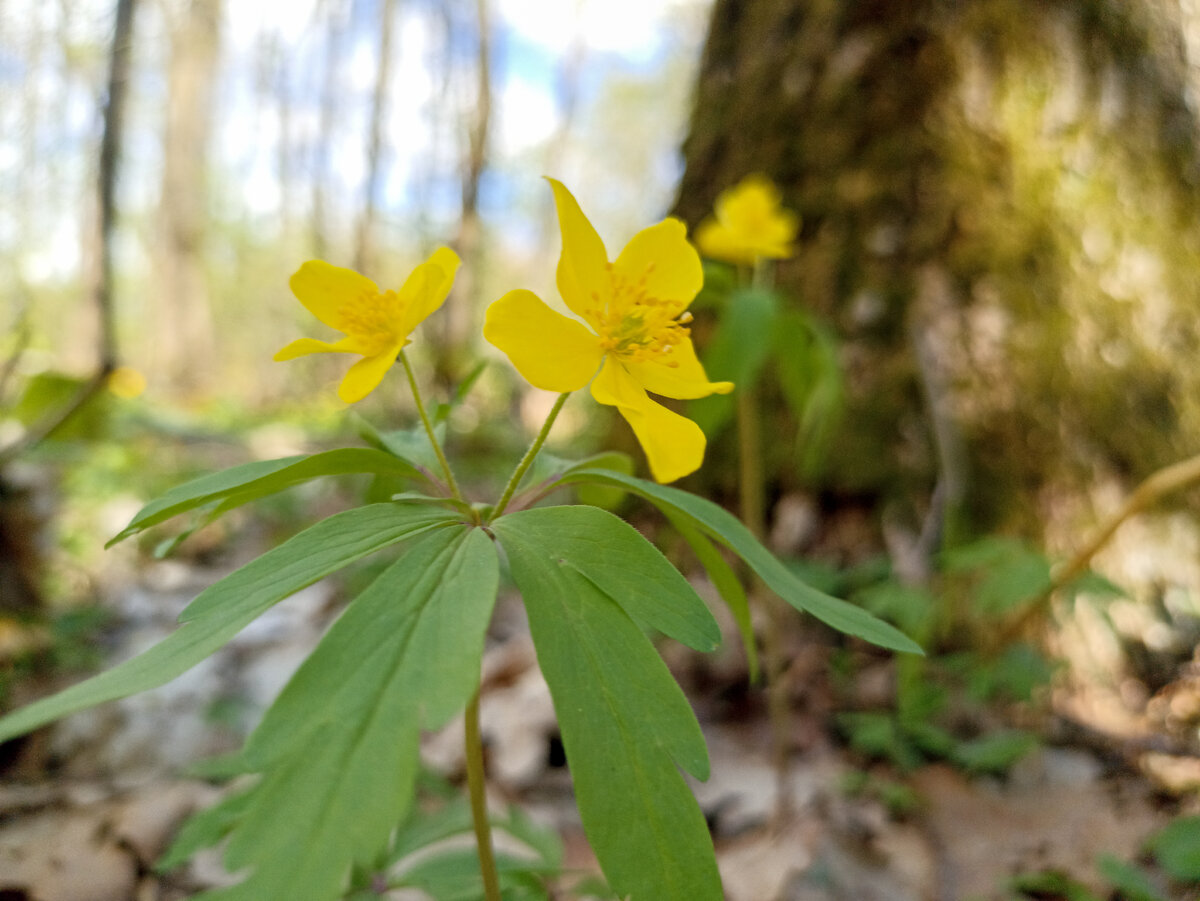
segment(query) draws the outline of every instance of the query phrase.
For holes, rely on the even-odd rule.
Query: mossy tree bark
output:
[[[769,175],[804,221],[798,255],[779,270],[779,283],[794,301],[827,317],[840,335],[850,391],[847,414],[819,483],[802,485],[792,445],[773,441],[767,465],[775,494],[798,486],[892,508],[917,534],[939,495],[957,511],[963,534],[1019,520],[1037,529],[1036,493],[1051,483],[1088,478],[1098,466],[1136,479],[1185,454],[1181,449],[1200,440],[1200,405],[1189,400],[1200,382],[1188,359],[1200,339],[1192,314],[1198,291],[1184,276],[1200,259],[1196,194],[1200,129],[1188,106],[1188,71],[1179,7],[1169,2],[991,0],[844,3],[833,0],[716,0],[698,77],[676,213],[694,226],[709,212],[717,193],[753,171]],[[714,441],[704,476],[732,494],[732,440],[728,434]],[[767,433],[786,434],[786,413],[766,385]]]

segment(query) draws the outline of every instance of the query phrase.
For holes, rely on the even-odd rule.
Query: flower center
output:
[[[604,352],[631,362],[656,361],[674,367],[679,365],[677,361],[663,359],[675,346],[688,339],[691,314],[685,311],[686,302],[660,299],[648,293],[647,282],[654,267],[651,263],[637,279],[630,279],[618,274],[609,262],[608,267],[612,287],[610,299],[605,303],[597,291],[590,294],[594,305],[587,310],[587,317],[596,329]]]
[[[338,310],[336,327],[348,336],[358,340],[367,356],[381,351],[388,345],[394,342],[399,334],[403,305],[395,291],[389,290],[382,293],[364,292],[343,304]]]

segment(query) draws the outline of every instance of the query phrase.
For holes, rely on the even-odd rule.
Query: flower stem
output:
[[[399,358],[404,367],[410,386],[417,410],[434,452],[438,459],[454,499],[464,500],[447,459],[436,436],[421,398],[419,388],[413,371],[405,353],[402,349],[399,354]]]
[[[545,442],[554,423],[570,393],[570,391],[559,395],[538,434],[515,469],[506,486],[490,517],[493,520],[501,515],[512,497],[529,467]]]
[[[791,815],[791,794],[788,768],[790,721],[787,672],[783,636],[788,620],[780,602],[758,579],[754,579],[752,596],[761,604],[767,620],[763,636],[763,670],[766,682],[767,710],[771,734],[771,757],[776,776],[775,826],[780,827]],[[759,541],[765,541],[767,532],[765,477],[763,468],[761,412],[757,392],[751,384],[738,390],[736,409],[739,457],[740,510],[744,523]],[[773,275],[769,261],[761,259],[755,261],[750,283],[755,290],[770,290]]]
[[[486,795],[486,779],[484,769],[483,753],[479,727],[479,690],[477,689],[467,706],[465,713],[465,751],[467,776],[473,823],[486,901],[501,901],[500,886],[492,842],[490,821],[488,817]]]

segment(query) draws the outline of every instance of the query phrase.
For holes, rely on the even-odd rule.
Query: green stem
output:
[[[756,392],[750,386],[738,391],[735,403],[739,454],[740,506],[743,520],[751,532],[761,541],[765,538],[765,493],[761,454],[761,429]]]
[[[416,407],[425,430],[441,466],[454,499],[464,500],[447,459],[437,439],[421,398],[419,388],[413,371],[405,353],[402,349],[399,354],[399,358],[403,365],[409,382]]]
[[[479,690],[477,690],[468,704],[465,713],[465,748],[467,776],[473,823],[486,901],[501,901],[501,892],[492,842],[490,821],[488,817],[483,753],[479,727]]]
[[[787,662],[784,658],[783,634],[787,626],[787,616],[781,603],[755,578],[753,595],[762,604],[767,620],[763,636],[763,668],[766,684],[768,718],[771,729],[771,756],[776,775],[776,792],[775,826],[780,827],[791,815],[788,755],[791,716],[788,701]],[[765,542],[767,532],[765,478],[763,467],[761,411],[754,386],[747,385],[738,389],[736,412],[739,452],[740,507],[743,521],[756,538]],[[750,280],[754,290],[770,290],[773,275],[770,261],[761,258],[755,261]]]
[[[501,515],[512,497],[529,467],[545,442],[553,425],[568,397],[571,392],[567,392],[559,395],[547,418],[538,434],[515,469],[492,513],[490,519],[494,520]]]

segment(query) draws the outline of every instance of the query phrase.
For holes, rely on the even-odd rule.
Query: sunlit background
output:
[[[678,182],[689,92],[704,31],[706,4],[698,2],[399,2],[366,0],[314,2],[138,4],[134,25],[123,153],[118,165],[115,308],[120,361],[147,374],[147,397],[200,402],[230,396],[252,404],[308,394],[331,382],[334,369],[273,365],[270,355],[306,324],[285,283],[301,261],[315,256],[363,270],[382,284],[401,277],[433,246],[452,243],[472,262],[473,277],[456,302],[471,307],[459,329],[468,333],[481,306],[516,285],[550,293],[558,236],[543,173],[565,178],[585,201],[601,232],[616,242],[666,212]],[[95,254],[95,183],[114,4],[99,2],[25,2],[0,7],[0,287],[5,330],[28,327],[29,347],[20,365],[83,374],[93,364],[95,323],[85,297]],[[479,223],[463,234],[464,191],[478,191],[467,213]]]
[[[0,0],[0,708],[21,676],[95,668],[104,628],[126,641],[196,585],[330,513],[402,488],[347,480],[316,481],[209,522],[202,517],[102,550],[142,504],[184,479],[245,462],[360,443],[368,429],[413,425],[411,394],[398,374],[349,410],[335,394],[350,359],[328,354],[277,364],[273,353],[298,337],[335,338],[291,296],[288,277],[313,257],[356,269],[392,288],[439,244],[465,259],[448,304],[415,331],[410,353],[431,404],[449,399],[481,358],[489,364],[446,422],[450,454],[470,498],[493,497],[555,399],[528,386],[479,334],[486,304],[519,287],[557,304],[558,225],[545,174],[566,182],[615,255],[633,233],[673,213],[695,230],[721,193],[750,172],[769,175],[801,222],[794,256],[762,272],[789,324],[738,346],[766,361],[752,396],[763,421],[760,454],[744,456],[731,406],[709,421],[705,465],[680,485],[736,511],[745,493],[741,459],[761,461],[767,544],[804,578],[919,635],[930,657],[897,664],[794,619],[788,624],[806,752],[822,745],[872,781],[881,760],[900,775],[933,759],[972,771],[998,722],[1048,738],[1052,717],[1085,724],[1064,743],[1087,749],[1079,734],[1108,736],[1155,787],[1193,800],[1200,781],[1200,363],[1200,4],[1195,0],[992,0],[874,3],[756,0],[137,0],[128,45],[112,45],[118,0]],[[1149,476],[1189,459],[1192,475],[1151,498],[1090,560],[1103,576],[1030,603],[1057,565],[1085,546]],[[568,401],[548,447],[567,456],[617,447],[644,476],[644,457],[623,421],[580,390]],[[735,636],[715,663],[681,665],[734,734],[760,713]],[[693,308],[692,337],[706,362],[749,275],[713,264]],[[110,62],[129,51],[109,243],[98,223]],[[228,742],[286,677],[279,671],[224,723],[206,706],[188,728]],[[699,584],[705,579],[670,528],[626,499],[623,512]],[[111,312],[114,377],[93,378],[106,355],[101,309]],[[313,609],[312,633],[346,591],[326,584]],[[59,417],[93,380],[101,389],[58,429]],[[166,745],[154,720],[145,746]],[[820,775],[834,806],[843,790]]]

